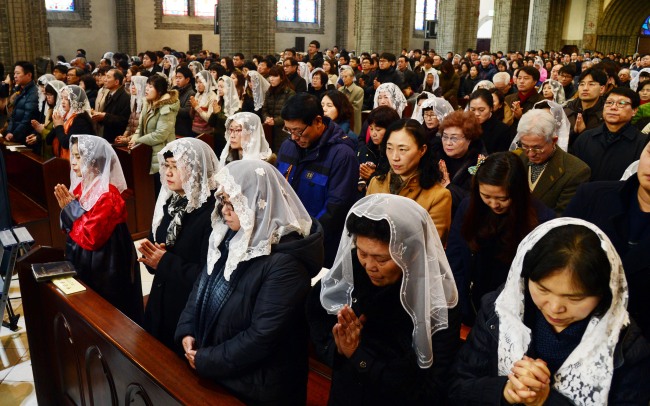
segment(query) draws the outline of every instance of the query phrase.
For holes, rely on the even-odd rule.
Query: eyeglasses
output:
[[[525,153],[531,153],[538,154],[543,152],[545,148],[545,146],[541,147],[528,147],[524,145],[520,142],[519,142],[515,145]]]
[[[450,142],[448,143],[454,144],[458,143],[460,141],[465,140],[465,138],[464,136],[460,137],[455,136],[451,136],[444,134],[443,134],[441,138],[443,143],[446,142]]]
[[[243,129],[230,129],[230,128],[227,130],[228,134],[241,134],[243,131]]]
[[[300,137],[302,137],[304,132],[309,126],[307,124],[302,130],[290,129],[285,126],[282,130],[284,132],[291,136]]]
[[[433,112],[427,112],[423,113],[424,118],[436,118],[436,114]]]
[[[612,108],[615,104],[618,108],[624,109],[627,106],[631,105],[631,102],[626,101],[622,100],[614,101],[612,100],[608,100],[604,102],[604,106]]]

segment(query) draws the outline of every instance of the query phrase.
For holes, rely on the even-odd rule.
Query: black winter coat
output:
[[[488,154],[494,153],[495,152],[508,151],[516,132],[516,128],[514,129],[503,123],[498,117],[493,114],[492,116],[481,125],[483,131],[481,138]]]
[[[190,102],[190,97],[196,94],[190,83],[183,88],[174,87],[179,93],[180,108],[176,117],[175,130],[176,135],[187,137],[193,137],[198,136],[192,130],[192,119],[191,115],[192,108]]]
[[[385,287],[374,287],[357,258],[356,252],[352,252],[354,271],[353,309],[358,317],[365,314],[366,318],[359,346],[350,359],[339,354],[331,332],[337,321],[336,316],[327,314],[320,304],[320,282],[312,288],[307,307],[312,341],[320,358],[333,369],[329,405],[438,405],[443,403],[446,391],[445,384],[446,375],[459,347],[460,315],[458,307],[449,310],[449,327],[432,335],[433,365],[428,369],[418,367],[416,355],[412,347],[413,322],[399,300],[401,282]]]
[[[635,211],[639,211],[637,193],[639,186],[638,176],[632,176],[626,181],[594,182],[581,185],[565,211],[563,216],[580,218],[597,225],[610,239],[622,260],[628,284],[629,294],[628,312],[636,321],[646,337],[650,340],[650,297],[648,293],[650,289],[650,228],[646,227],[642,238],[638,241],[630,243],[630,230],[633,224],[639,222],[638,218],[631,214]]]
[[[15,98],[12,112],[10,116],[6,134],[10,133],[13,134],[12,142],[20,143],[24,144],[27,136],[33,133],[31,122],[32,119],[37,119],[39,114],[38,105],[38,90],[34,82],[29,82],[24,88],[20,89],[20,94]],[[38,145],[35,145],[31,148],[35,151],[38,151]]]
[[[508,376],[498,376],[498,351],[499,321],[494,304],[500,289],[485,296],[482,301],[481,309],[466,342],[459,352],[451,371],[450,396],[451,405],[500,405],[507,404],[503,398],[503,389],[508,380]],[[608,400],[610,405],[647,405],[650,398],[650,387],[647,382],[650,371],[650,345],[642,336],[637,324],[632,322],[621,334],[615,350],[614,363],[615,367]],[[550,406],[573,405],[570,401],[552,388],[545,404]],[[528,355],[535,358],[534,354]]]
[[[307,352],[308,330],[304,310],[305,301],[310,290],[310,279],[320,271],[323,258],[323,242],[322,229],[317,221],[313,220],[311,234],[305,238],[298,238],[295,233],[282,238],[279,244],[273,246],[271,254],[240,263],[233,273],[239,273],[237,284],[211,328],[210,344],[198,349],[195,359],[196,369],[200,377],[214,380],[231,391],[247,404],[284,405],[304,405],[306,401],[308,362]],[[180,343],[185,336],[195,336],[195,316],[197,312],[197,292],[200,279],[208,276],[205,270],[196,283],[180,319],[176,332],[176,340]]]
[[[131,112],[130,101],[130,96],[125,90],[123,86],[120,86],[108,101],[108,94],[104,104],[104,111],[106,114],[101,122],[103,129],[103,136],[108,142],[112,144],[117,136],[121,136],[126,129]]]
[[[183,348],[174,341],[174,335],[178,321],[196,281],[205,265],[208,249],[209,237],[212,231],[211,220],[211,215],[215,205],[215,197],[211,194],[208,200],[200,207],[186,214],[182,220],[182,227],[174,246],[167,248],[158,265],[157,269],[147,268],[150,273],[154,275],[153,283],[145,311],[144,328],[151,334],[168,347],[180,355],[184,354]],[[160,243],[165,243],[171,217],[167,212],[169,200],[163,208],[164,215],[157,229],[155,240],[151,234],[148,240]]]

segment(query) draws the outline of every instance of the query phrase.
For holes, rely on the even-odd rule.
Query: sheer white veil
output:
[[[78,164],[81,170],[82,176],[79,178],[71,168],[70,177],[71,181],[70,190],[72,193],[80,183],[81,189],[82,194],[79,202],[82,208],[87,211],[90,211],[102,194],[108,192],[110,183],[117,188],[120,193],[126,190],[127,186],[119,160],[112,146],[104,139],[100,137],[92,135],[72,135],[70,141],[71,149],[76,142],[81,161]],[[71,162],[75,160],[71,152]]]
[[[547,79],[540,87],[538,93],[543,95],[543,89],[546,84],[550,84],[554,98],[553,102],[560,104],[565,104],[566,100],[564,89],[560,82],[552,79]]]
[[[163,209],[166,203],[174,193],[169,189],[165,178],[166,174],[164,153],[168,152],[172,153],[181,178],[183,190],[188,201],[186,208],[187,214],[199,208],[207,201],[211,193],[217,189],[216,174],[221,167],[212,148],[205,142],[196,138],[184,137],[171,142],[156,154],[161,165],[159,171],[161,182],[161,187],[154,211],[152,226],[152,232],[155,238],[157,229],[164,215]]]
[[[643,68],[635,75],[633,77],[630,82],[630,88],[636,92],[640,79],[639,75],[641,72],[645,72],[650,73],[650,68]]]
[[[435,91],[439,86],[439,77],[438,73],[436,69],[432,67],[432,68],[425,70],[424,71],[423,90],[426,86],[426,81],[428,74],[432,74],[434,78],[434,81],[432,87],[432,91]]]
[[[136,112],[141,112],[143,104],[145,97],[146,86],[148,78],[144,76],[132,76],[131,81],[131,87],[136,87],[136,95],[131,95],[130,103],[132,111],[135,104],[137,107]],[[129,91],[130,94],[130,88]]]
[[[612,303],[606,313],[600,317],[592,316],[580,342],[555,374],[553,387],[576,405],[605,405],[607,401],[614,369],[614,352],[621,330],[630,323],[627,310],[628,296],[627,284],[621,260],[610,240],[599,228],[588,222],[578,219],[565,217],[552,220],[540,225],[524,238],[520,244],[512,264],[503,290],[496,300],[495,309],[499,317],[498,372],[500,376],[507,376],[515,362],[523,358],[531,342],[531,331],[523,322],[525,299],[525,281],[521,274],[525,255],[536,245],[539,240],[551,230],[557,227],[571,224],[584,226],[596,233],[609,260],[611,267],[610,287],[612,295]]]
[[[168,81],[170,84],[170,86],[173,86],[177,67],[178,67],[179,63],[177,57],[171,54],[169,54],[164,56],[164,59],[168,60],[170,64],[170,70],[168,76]]]
[[[242,129],[240,141],[242,149],[242,159],[253,159],[266,160],[271,156],[272,152],[264,134],[263,127],[260,118],[255,113],[241,112],[235,114],[227,119],[225,124],[226,134],[226,145],[223,150],[219,159],[221,165],[225,167],[227,158],[230,152],[230,145],[229,128],[232,122],[236,122],[242,126]]]
[[[226,193],[240,222],[241,227],[230,242],[224,273],[224,277],[227,281],[240,262],[270,254],[272,245],[277,244],[283,236],[296,232],[305,237],[309,235],[312,223],[311,218],[291,186],[274,166],[262,160],[238,160],[221,169],[217,175],[218,188],[217,195],[217,202],[221,201],[221,194]],[[212,224],[213,230],[210,236],[207,264],[207,273],[211,273],[221,254],[218,248],[229,229],[223,220],[220,210],[221,204],[217,204],[212,215]]]
[[[83,113],[84,111],[90,114],[91,108],[85,91],[80,87],[76,85],[67,85],[60,90],[55,109],[57,110],[65,120],[75,114]],[[61,102],[66,97],[70,103],[70,109],[67,114],[63,109]]]
[[[223,98],[224,98],[223,110],[226,117],[230,117],[238,111],[240,110],[240,101],[238,93],[234,82],[230,76],[224,75],[217,80],[223,82],[224,94]],[[217,91],[217,99],[220,100],[221,98]]]
[[[46,86],[47,88],[47,85],[51,86],[56,92],[56,99],[55,106],[51,107],[48,105],[46,105],[45,115],[46,119],[45,125],[49,123],[48,118],[50,110],[53,110],[57,108],[59,97],[60,99],[61,91],[66,85],[64,82],[55,79],[48,82]]]
[[[480,80],[474,87],[472,91],[473,92],[480,89],[490,90],[494,88],[495,88],[495,86],[493,82],[489,80]]]
[[[304,79],[306,83],[307,87],[311,83],[310,79],[311,79],[309,68],[305,62],[298,62],[298,67],[297,71],[298,75]]]
[[[46,98],[44,88],[42,91],[41,86],[45,87],[49,82],[56,80],[53,74],[44,74],[37,79],[38,89],[38,107],[40,112],[43,112],[43,110]]]
[[[402,113],[405,108],[407,104],[407,101],[401,90],[398,86],[393,83],[388,82],[382,84],[377,88],[375,92],[373,109],[378,107],[378,102],[379,94],[383,93],[387,94],[391,102],[391,107],[395,109],[400,117],[402,117]]]
[[[454,110],[450,103],[443,98],[434,96],[427,99],[422,102],[422,103],[413,114],[412,118],[423,124],[424,122],[423,109],[427,108],[432,107],[435,114],[440,122],[449,114],[453,112]]]
[[[217,84],[212,76],[209,71],[203,70],[195,75],[196,82],[200,81],[204,86],[204,91],[199,94],[198,91],[196,96],[199,102],[199,106],[204,107],[208,106],[209,100],[209,96],[211,92],[217,92]]]
[[[260,110],[263,106],[265,99],[266,93],[270,86],[269,82],[260,74],[256,71],[250,70],[248,73],[249,78],[252,83],[252,91],[254,102],[254,107],[255,111]]]
[[[373,220],[387,220],[391,231],[389,247],[391,257],[403,272],[400,293],[400,298],[403,308],[410,316],[414,325],[412,345],[421,368],[429,368],[433,362],[432,342],[430,337],[438,331],[448,327],[448,309],[456,306],[458,299],[456,285],[440,239],[430,215],[412,199],[390,194],[373,194],[360,199],[351,209],[348,215],[353,214]],[[336,314],[345,304],[352,306],[352,293],[354,289],[352,250],[355,246],[355,237],[345,229],[332,267],[323,278],[320,296],[322,307],[331,314]]]

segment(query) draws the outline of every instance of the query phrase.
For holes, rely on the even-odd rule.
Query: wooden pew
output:
[[[18,262],[19,276],[35,386],[38,404],[42,406],[53,405],[128,405],[132,404],[153,405],[242,405],[240,401],[216,384],[199,378],[184,361],[90,289],[76,294],[64,295],[51,282],[37,283],[33,277],[30,264],[61,260],[64,254],[61,250],[40,247],[33,250]]]
[[[0,143],[5,159],[9,189],[9,196],[13,221],[18,225],[25,226],[38,244],[63,248],[65,244],[65,235],[60,231],[59,218],[60,209],[54,194],[54,186],[59,183],[69,185],[70,175],[70,168],[68,160],[57,158],[45,159],[29,150],[13,152],[7,149],[3,138]]]
[[[122,167],[127,184],[128,190],[122,194],[125,199],[127,205],[128,217],[127,223],[132,236],[135,240],[148,237],[150,233],[151,225],[155,203],[155,197],[153,181],[152,177],[149,173],[151,164],[151,157],[152,151],[151,147],[144,144],[137,144],[132,150],[127,147],[113,146]]]

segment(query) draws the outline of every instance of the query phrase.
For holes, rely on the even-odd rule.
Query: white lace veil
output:
[[[196,138],[184,137],[167,144],[157,155],[160,163],[165,162],[164,154],[168,151],[172,153],[181,178],[183,190],[188,200],[186,208],[187,214],[199,208],[207,201],[212,191],[217,190],[216,175],[221,166],[212,148],[205,142]],[[173,193],[168,187],[166,180],[166,171],[163,164],[159,170],[161,181],[161,187],[154,211],[152,226],[152,233],[155,239],[157,229],[161,222],[164,215],[163,208]]]
[[[127,186],[119,160],[112,146],[104,139],[100,137],[92,135],[72,135],[70,140],[71,150],[76,141],[80,157],[79,165],[81,169],[82,176],[79,178],[71,168],[70,177],[71,181],[70,190],[72,193],[80,183],[82,194],[79,202],[82,208],[87,211],[91,210],[102,194],[108,192],[110,183],[116,187],[120,193],[126,190]],[[71,153],[71,162],[75,159]]]
[[[131,94],[130,104],[131,106],[132,111],[135,104],[137,107],[136,112],[140,113],[142,110],[143,102],[145,98],[146,85],[148,78],[144,76],[132,76],[131,81],[131,87],[136,87],[136,95]]]
[[[205,70],[203,64],[198,61],[191,61],[188,65],[189,68],[194,76],[198,75],[198,73],[204,70]]]
[[[498,370],[500,376],[507,376],[515,362],[523,358],[529,347],[531,340],[531,330],[523,324],[525,281],[521,274],[525,255],[530,251],[541,238],[554,228],[571,224],[585,226],[595,232],[601,240],[601,246],[608,258],[611,266],[610,289],[613,296],[611,306],[602,317],[592,317],[579,344],[569,356],[555,374],[553,388],[577,405],[606,405],[614,368],[613,362],[615,347],[619,339],[620,332],[629,322],[629,316],[627,311],[628,295],[627,283],[620,258],[608,237],[597,226],[582,220],[564,217],[552,220],[538,226],[520,243],[508,275],[504,289],[495,302],[496,311],[499,317]]]
[[[168,60],[170,64],[170,70],[168,76],[170,86],[173,86],[176,73],[176,70],[179,64],[177,57],[171,54],[169,54],[164,56],[164,59]]]
[[[255,111],[260,110],[263,106],[265,99],[266,93],[270,86],[269,82],[260,74],[256,71],[252,70],[249,70],[248,75],[249,78],[252,83],[252,91],[254,102],[254,107]]]
[[[202,83],[205,87],[203,92],[199,94],[198,91],[196,96],[199,102],[199,105],[203,107],[207,106],[209,102],[209,96],[211,92],[217,92],[217,84],[212,76],[209,71],[203,70],[196,74],[195,77],[196,81]]]
[[[646,72],[650,73],[650,68],[643,68],[634,76],[633,77],[630,82],[630,88],[636,92],[640,79],[640,73],[642,72]]]
[[[379,94],[383,93],[387,94],[391,102],[391,107],[395,109],[400,117],[401,118],[403,110],[404,110],[407,104],[407,101],[401,90],[398,86],[393,83],[388,82],[382,84],[377,88],[375,92],[373,109],[378,107],[378,102]]]
[[[242,126],[242,130],[241,134],[240,143],[242,147],[242,159],[253,159],[266,160],[271,156],[272,152],[265,136],[260,118],[255,113],[241,112],[235,114],[227,119],[225,124],[226,134],[226,145],[223,150],[219,159],[221,165],[225,167],[227,158],[230,152],[230,146],[229,129],[232,122],[236,122]]]
[[[40,112],[43,112],[44,105],[46,100],[44,88],[50,81],[57,80],[52,74],[44,74],[37,79],[38,89],[38,107]],[[43,89],[40,89],[42,85]]]
[[[309,235],[312,223],[311,218],[291,186],[274,166],[262,160],[239,160],[231,163],[220,170],[216,177],[219,187],[217,194],[218,200],[220,194],[226,193],[240,222],[241,228],[230,241],[224,276],[227,281],[240,262],[270,254],[272,245],[277,244],[284,235],[297,232],[303,236]],[[210,275],[221,254],[218,248],[229,228],[224,222],[218,204],[212,215],[212,224],[213,230],[210,236],[207,264],[207,270]]]
[[[111,67],[112,66],[114,65],[114,53],[109,51],[109,52],[104,53],[102,60],[103,59],[107,59],[109,62]]]
[[[64,82],[55,79],[48,82],[46,86],[47,88],[47,85],[51,86],[56,92],[56,97],[55,106],[53,107],[48,106],[50,105],[46,105],[45,113],[44,113],[46,120],[47,121],[43,124],[48,124],[49,122],[48,120],[50,110],[55,109],[58,104],[58,101],[60,97],[61,91],[66,85]],[[49,120],[51,120],[50,116]]]
[[[564,89],[560,82],[552,79],[547,79],[540,87],[538,93],[543,95],[543,89],[546,84],[550,84],[554,98],[553,99],[554,103],[562,104],[566,102],[566,98],[565,96]]]
[[[66,85],[59,93],[55,109],[59,112],[64,119],[67,119],[73,115],[83,113],[84,111],[90,114],[91,108],[85,91],[80,87],[76,85]],[[67,114],[63,109],[61,102],[66,97],[70,103],[70,109]]]
[[[472,93],[477,90],[481,89],[490,90],[494,88],[495,88],[495,86],[493,82],[489,80],[480,80],[474,87],[472,91]]]
[[[373,194],[360,199],[351,209],[348,215],[353,214],[373,220],[387,220],[391,231],[389,247],[391,257],[403,272],[400,293],[400,298],[403,308],[410,316],[414,325],[412,345],[421,368],[429,368],[434,360],[431,337],[436,332],[448,327],[448,309],[456,306],[458,298],[456,286],[444,249],[430,215],[412,199],[390,194]],[[320,297],[323,308],[331,314],[335,314],[346,304],[352,306],[352,293],[354,289],[352,250],[355,246],[355,236],[348,234],[347,227],[342,236],[332,268],[323,276]]]
[[[240,101],[238,93],[234,82],[230,76],[224,75],[219,78],[219,81],[223,81],[224,91],[224,100],[223,107],[224,113],[228,118],[240,110]],[[217,91],[217,99],[220,100],[221,98]]]
[[[424,100],[412,117],[412,118],[416,120],[422,124],[424,123],[424,118],[423,109],[432,107],[435,114],[440,122],[449,114],[453,112],[454,110],[450,103],[443,98],[434,96],[430,98],[425,100]]]
[[[427,91],[422,91],[418,96],[418,98],[424,95],[425,96],[429,99],[436,97],[434,94]],[[419,107],[417,101],[414,106],[413,112],[412,115],[413,119],[418,113],[419,108],[420,110],[420,105]]]
[[[297,71],[298,75],[304,79],[306,83],[307,88],[311,82],[311,77],[309,69],[306,63],[304,62],[298,62],[298,67]]]
[[[439,86],[439,77],[438,73],[436,69],[432,67],[432,68],[425,70],[424,71],[423,89],[426,88],[426,81],[428,74],[432,74],[434,78],[434,81],[432,87],[432,91],[435,91]]]

